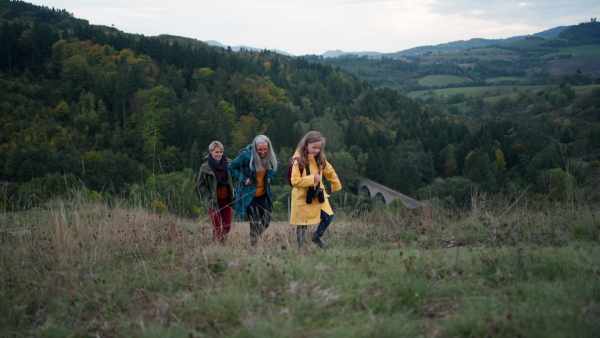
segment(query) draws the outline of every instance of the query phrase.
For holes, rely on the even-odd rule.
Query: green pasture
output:
[[[485,97],[509,95],[515,94],[523,90],[537,91],[544,88],[544,86],[530,86],[508,85],[494,85],[490,86],[464,87],[438,89],[436,90],[418,91],[410,92],[406,95],[412,98],[425,98],[434,95],[440,97],[448,97],[457,94],[463,93],[468,97],[476,98],[479,97]]]
[[[421,61],[427,61],[432,62],[444,60],[457,60],[473,58],[483,61],[502,60],[514,60],[520,57],[520,53],[516,51],[502,48],[492,47],[487,47],[485,48],[480,48],[461,51],[449,52],[438,54],[433,54],[421,57]]]
[[[432,90],[408,92],[407,96],[413,98],[420,98],[424,99],[431,97],[447,98],[453,95],[464,93],[467,98],[483,98],[486,100],[496,101],[504,96],[516,96],[519,92],[524,91],[536,92],[545,88],[545,86],[534,86],[512,85],[493,85],[489,86],[467,87],[448,88]],[[573,86],[572,88],[575,90],[576,94],[585,93],[600,85],[588,85],[586,86]]]
[[[466,80],[458,76],[450,75],[428,75],[418,80],[419,85],[428,86],[446,86],[451,84],[462,83],[466,82]]]
[[[518,81],[521,79],[517,77],[495,77],[497,78],[492,78],[486,79],[487,84],[488,83],[495,84],[500,84],[504,82],[513,82]]]
[[[526,48],[524,49],[531,48],[536,48],[540,45],[546,42],[548,42],[544,39],[524,39],[522,40],[514,41],[506,44],[502,46],[517,48]]]
[[[571,54],[571,58],[565,60],[572,62],[598,62],[600,58],[600,45],[583,45],[581,46],[577,46],[571,47],[561,48],[559,52],[547,54],[541,57],[542,59],[547,60],[552,60],[560,55],[564,55]]]

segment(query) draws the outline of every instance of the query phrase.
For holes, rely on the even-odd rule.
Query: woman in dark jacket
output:
[[[235,194],[233,179],[228,167],[230,162],[224,155],[224,146],[218,141],[213,141],[209,146],[209,155],[207,155],[200,169],[198,179],[198,187],[199,193],[203,198],[209,214],[212,220],[213,230],[213,241],[224,244],[231,229],[232,215],[232,205]]]
[[[250,223],[250,237],[252,246],[257,244],[258,239],[270,223],[270,214],[272,210],[273,202],[271,194],[270,183],[272,183],[277,172],[279,165],[269,138],[263,134],[255,137],[252,143],[245,148],[235,160],[233,160],[229,166],[230,170],[240,183],[236,192],[236,215],[242,219],[247,212]]]

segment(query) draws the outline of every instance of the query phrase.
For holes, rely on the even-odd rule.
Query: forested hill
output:
[[[381,53],[381,56],[389,58],[394,58],[423,55],[429,53],[452,52],[496,45],[501,45],[534,37],[539,37],[545,39],[550,39],[555,37],[569,27],[567,26],[560,26],[528,36],[518,36],[502,39],[493,39],[473,38],[468,40],[456,41],[430,46],[423,46],[415,47],[393,53]]]
[[[595,21],[590,23],[583,23],[576,26],[573,26],[568,29],[561,32],[558,36],[559,39],[567,40],[569,46],[570,45],[600,44],[600,23]]]
[[[459,199],[452,186],[463,190],[463,198],[475,186],[490,192],[533,185],[544,194],[549,188],[539,179],[557,170],[564,173],[566,163],[552,132],[501,119],[470,129],[467,119],[436,110],[430,110],[389,88],[374,89],[365,81],[330,66],[268,52],[234,52],[184,38],[148,37],[123,33],[114,28],[93,26],[63,10],[50,9],[18,1],[1,1],[0,11],[0,181],[13,182],[11,195],[35,186],[46,186],[45,194],[60,193],[51,186],[62,180],[80,180],[90,189],[106,194],[128,196],[138,187],[160,176],[195,172],[201,163],[209,143],[217,138],[225,144],[227,156],[232,157],[256,135],[264,133],[270,136],[284,167],[301,135],[310,130],[320,130],[327,138],[327,152],[348,190],[352,192],[354,177],[360,174],[410,195],[425,192],[436,177],[443,177],[451,199]],[[284,184],[284,174],[279,174],[277,183]],[[580,142],[594,145],[584,136]],[[555,130],[550,123],[546,130]]]

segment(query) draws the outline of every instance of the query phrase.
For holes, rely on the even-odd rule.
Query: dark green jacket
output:
[[[217,201],[217,179],[216,175],[213,171],[208,162],[208,154],[199,170],[197,182],[197,186],[200,197],[203,199],[206,207],[215,210],[220,210]],[[228,183],[229,197],[233,203],[235,199],[235,192],[234,177],[230,171],[228,174]],[[228,165],[231,161],[227,158]],[[233,204],[231,204],[231,205],[233,209]]]

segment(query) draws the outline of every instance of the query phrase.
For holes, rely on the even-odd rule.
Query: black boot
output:
[[[312,240],[313,244],[314,243],[321,248],[325,249],[329,247],[329,245],[325,242],[321,236],[314,236]]]
[[[261,236],[261,232],[257,226],[254,226],[254,228],[251,224],[250,237],[251,246],[253,246],[253,247],[257,245],[259,237]]]

